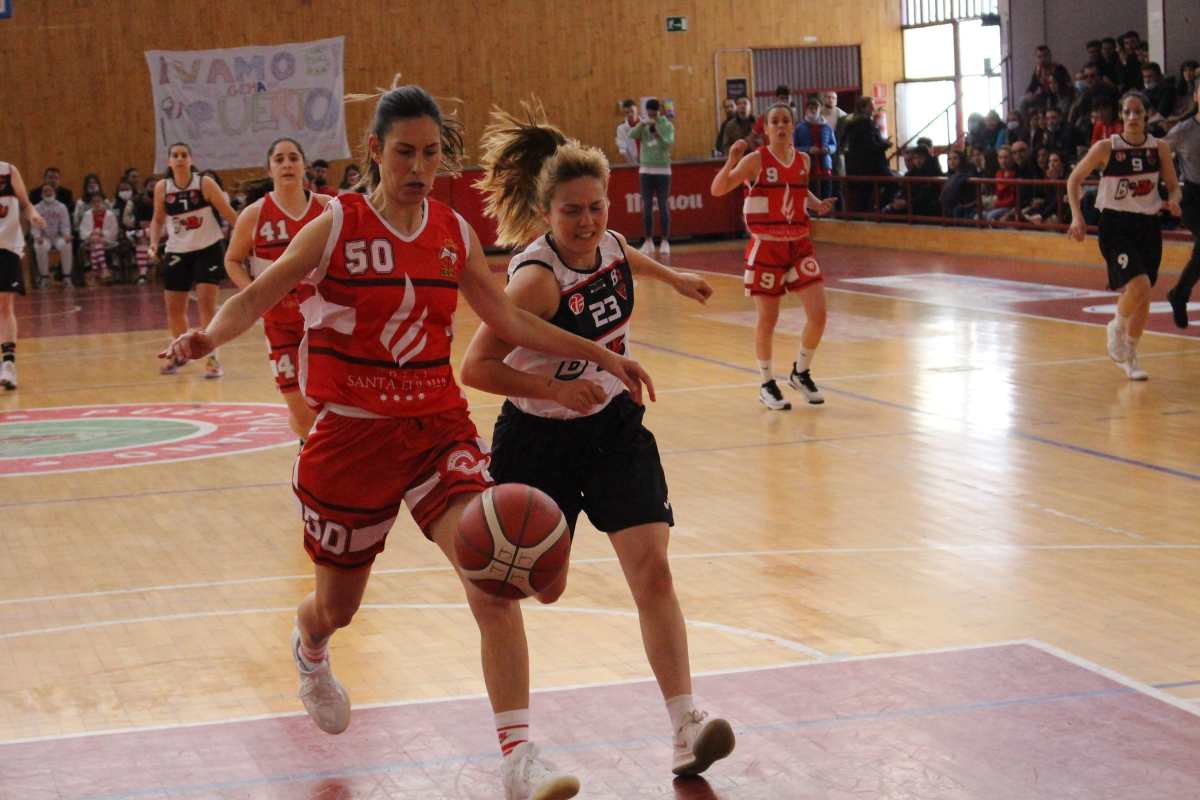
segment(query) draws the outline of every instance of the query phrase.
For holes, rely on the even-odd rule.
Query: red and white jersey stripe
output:
[[[296,234],[307,224],[318,217],[325,209],[316,199],[315,195],[309,194],[305,211],[297,218],[292,217],[275,202],[274,192],[270,192],[262,198],[250,258],[250,274],[255,279],[282,254]],[[292,290],[278,303],[264,314],[264,321],[284,325],[301,322],[300,301],[311,292],[311,288],[302,285]]]
[[[760,238],[775,240],[793,240],[809,237],[810,223],[806,207],[809,179],[809,163],[806,155],[794,150],[791,162],[785,163],[776,158],[766,145],[757,149],[761,159],[760,170],[754,181],[749,184],[743,203],[743,211],[748,231]]]

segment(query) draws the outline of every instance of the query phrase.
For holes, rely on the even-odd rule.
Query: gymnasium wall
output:
[[[836,4],[821,0],[674,0],[670,5],[637,0],[561,3],[550,0],[441,0],[431,3],[366,0],[289,0],[260,4],[222,0],[15,0],[12,19],[0,20],[0,50],[5,75],[0,80],[0,104],[6,121],[0,127],[0,159],[15,162],[31,184],[39,181],[43,167],[53,163],[63,170],[64,183],[78,194],[83,173],[95,168],[110,195],[123,168],[136,165],[145,175],[152,169],[154,140],[150,85],[142,51],[150,49],[199,49],[301,41],[337,35],[346,35],[345,84],[349,93],[388,84],[397,70],[437,95],[462,98],[472,161],[489,106],[496,102],[510,109],[532,92],[540,96],[556,123],[615,157],[614,135],[620,98],[653,95],[675,99],[678,131],[676,158],[707,157],[716,134],[714,52],[721,48],[861,44],[864,87],[880,80],[890,87],[902,74],[898,0],[857,0]],[[357,103],[346,115],[351,148],[361,146],[371,108]],[[687,32],[667,33],[665,14],[687,16]],[[723,58],[723,72],[739,74],[739,55]]]

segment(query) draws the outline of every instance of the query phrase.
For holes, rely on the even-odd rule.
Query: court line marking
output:
[[[994,552],[1004,554],[1028,551],[1045,552],[1144,551],[1200,551],[1200,544],[1144,543],[1049,544],[1045,545],[981,544],[957,545],[932,543],[924,546],[898,546],[886,547],[774,549],[688,553],[671,552],[669,561],[699,560],[725,558],[754,558],[767,557],[889,555],[934,553],[961,554]],[[313,573],[305,573],[159,585],[0,599],[0,607],[4,606],[149,593],[208,589],[222,587],[313,579]],[[377,569],[372,571],[372,576],[451,572],[453,567],[448,562],[423,566]],[[616,556],[571,559],[571,565],[587,565],[618,564]]]
[[[897,651],[853,656],[832,656],[819,660],[793,661],[761,666],[741,667],[693,673],[693,678],[701,678],[810,667],[848,662],[868,661],[958,653],[1018,646],[1028,646],[1124,686],[1130,691],[1148,696],[1196,717],[1200,717],[1200,710],[1187,700],[1176,697],[1158,688],[1097,664],[1061,648],[1036,639],[1019,639],[918,650]],[[4,740],[0,740],[0,748],[39,743],[65,741],[98,737],[184,729],[199,729],[223,725],[305,716],[303,710],[268,714],[251,715],[196,722],[180,722]],[[420,698],[354,705],[356,710],[383,709],[422,705],[436,706],[445,703],[475,700],[487,701],[486,692],[433,698]],[[654,677],[636,678],[531,689],[531,694],[543,694],[654,683]],[[1081,697],[1114,694],[1114,690],[1101,690],[1096,692],[1075,693]],[[548,753],[581,748],[568,746],[560,748],[546,747]],[[469,760],[479,757],[459,756],[451,760]],[[1044,697],[1034,698],[1034,702],[1045,701]],[[742,730],[755,730],[755,725]]]
[[[1022,432],[1014,428],[1001,431],[1007,435],[1127,465],[1134,466],[1194,481],[1200,481],[1200,474],[1130,458]],[[941,415],[934,412],[896,402],[873,397],[842,388],[829,387],[828,392],[866,402],[893,408],[943,421],[958,423],[969,431],[974,427],[967,419]],[[674,355],[717,365],[745,373],[755,373],[756,369],[685,351],[633,339],[633,344]]]

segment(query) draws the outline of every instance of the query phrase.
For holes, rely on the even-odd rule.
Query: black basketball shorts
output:
[[[6,293],[25,294],[21,265],[21,257],[15,252],[0,248],[0,293]]]
[[[224,264],[225,242],[222,240],[200,250],[185,252],[167,252],[164,256],[164,288],[169,291],[188,292],[198,283],[219,284],[225,276]]]
[[[573,534],[578,515],[583,510],[596,528],[610,534],[638,525],[660,522],[674,525],[666,481],[654,435],[642,425],[645,408],[634,403],[627,392],[620,394],[597,414],[569,420],[553,420],[525,413],[506,400],[493,432],[491,472],[497,483],[518,482],[533,486],[548,494],[560,507]]]
[[[1116,291],[1138,275],[1146,274],[1152,286],[1156,283],[1162,256],[1162,244],[1161,225],[1158,216],[1154,215],[1108,210],[1102,211],[1099,226],[1099,245],[1107,264],[1108,288]]]

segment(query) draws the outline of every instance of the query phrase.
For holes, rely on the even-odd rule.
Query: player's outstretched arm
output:
[[[712,287],[700,276],[696,274],[677,270],[662,264],[635,248],[630,248],[624,236],[615,232],[614,233],[621,243],[632,271],[637,275],[652,278],[670,286],[680,294],[704,304],[713,293]]]
[[[596,383],[586,380],[560,381],[551,376],[528,373],[510,367],[503,360],[515,347],[502,339],[486,324],[482,324],[475,333],[460,368],[460,378],[464,384],[483,391],[504,396],[551,400],[578,413],[585,414],[604,401],[605,393]],[[542,319],[549,319],[555,313],[559,299],[558,285],[549,271],[535,265],[518,270],[508,284],[504,292],[516,306]]]
[[[214,318],[204,330],[193,329],[177,338],[167,350],[159,354],[161,358],[173,357],[180,361],[202,358],[216,348],[244,333],[269,309],[277,303],[307,275],[320,265],[332,226],[332,215],[324,214],[304,227],[293,239],[285,252],[258,278],[223,304]]]
[[[548,353],[595,362],[625,384],[636,402],[641,403],[644,383],[649,398],[654,401],[655,395],[650,377],[637,362],[550,324],[513,303],[494,281],[483,254],[481,243],[472,228],[470,255],[460,277],[460,290],[462,295],[484,322],[504,341]]]

